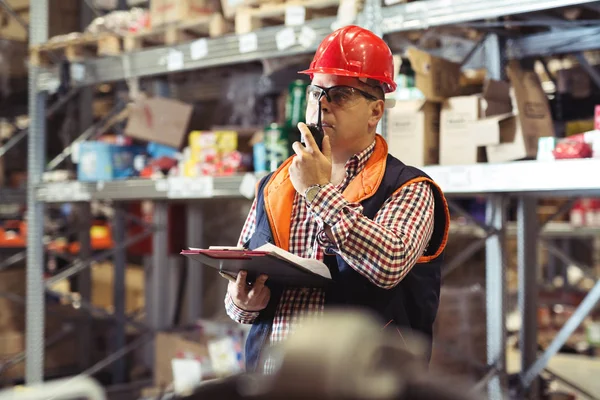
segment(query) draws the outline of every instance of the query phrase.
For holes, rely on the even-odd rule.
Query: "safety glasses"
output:
[[[309,85],[307,88],[307,101],[313,103],[318,103],[324,96],[328,102],[340,107],[346,107],[354,105],[362,97],[363,97],[371,101],[377,101],[378,98],[364,91],[351,86],[341,85],[333,86],[328,88],[324,88],[316,85]]]

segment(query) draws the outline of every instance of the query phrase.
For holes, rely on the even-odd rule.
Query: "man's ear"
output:
[[[385,102],[382,100],[378,100],[373,102],[370,104],[370,110],[369,125],[372,127],[376,127],[379,122],[382,118],[385,110]]]

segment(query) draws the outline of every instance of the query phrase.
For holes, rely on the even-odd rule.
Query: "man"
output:
[[[321,314],[328,307],[350,306],[367,308],[379,315],[387,328],[407,327],[430,337],[439,302],[441,256],[446,243],[449,215],[444,195],[431,179],[415,168],[406,166],[388,154],[386,142],[375,131],[385,109],[384,93],[395,92],[392,54],[386,43],[371,32],[356,26],[347,26],[332,33],[320,44],[309,70],[300,72],[311,75],[312,82],[307,91],[307,123],[317,122],[320,101],[325,137],[320,151],[306,125],[298,124],[306,143],[293,143],[295,154],[276,171],[260,182],[256,197],[241,234],[240,245],[253,249],[270,242],[299,256],[322,260],[328,265],[335,283],[327,288],[289,288],[266,284],[268,276],[261,276],[251,285],[247,284],[245,272],[239,273],[236,282],[229,282],[225,303],[228,316],[240,323],[253,324],[246,346],[247,370],[256,370],[263,346],[282,341],[304,319]]]

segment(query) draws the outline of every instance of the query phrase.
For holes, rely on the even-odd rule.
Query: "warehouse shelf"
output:
[[[72,65],[73,84],[81,86],[121,80],[129,78],[138,78],[197,69],[249,62],[272,58],[308,54],[315,51],[319,42],[331,31],[337,19],[332,17],[307,21],[302,27],[287,27],[283,26],[264,28],[248,34],[240,35],[226,35],[221,37],[131,52],[116,56],[89,59]],[[411,30],[426,29],[432,27],[550,9],[560,7],[573,6],[595,2],[591,0],[493,0],[482,2],[475,2],[468,0],[427,0],[387,7],[381,25],[384,34]],[[54,91],[58,86],[59,69],[49,69],[41,73],[38,82],[38,89]],[[535,53],[538,41],[514,41],[514,55]],[[586,48],[596,48],[593,42],[594,35],[587,35]],[[572,41],[561,41],[567,50]],[[544,44],[539,51],[544,54]],[[199,42],[202,50],[197,51]]]
[[[526,161],[503,164],[483,164],[459,166],[434,166],[423,168],[442,188],[449,197],[485,196],[487,203],[485,235],[460,253],[463,259],[482,247],[486,248],[486,293],[487,353],[488,365],[497,373],[486,382],[490,399],[502,399],[506,369],[502,359],[505,349],[505,299],[508,291],[502,260],[505,255],[503,241],[505,233],[517,236],[519,281],[518,300],[523,317],[523,331],[519,345],[523,350],[523,387],[530,387],[549,359],[569,334],[572,327],[580,323],[600,296],[599,282],[546,352],[539,358],[536,343],[537,281],[536,256],[537,240],[547,234],[568,235],[574,232],[593,235],[594,229],[569,231],[565,226],[546,225],[544,233],[540,234],[535,198],[547,196],[575,197],[600,195],[600,160],[587,159],[546,162]],[[78,207],[90,212],[85,203],[94,200],[115,200],[114,230],[116,247],[113,251],[115,262],[115,314],[119,322],[114,337],[115,350],[125,345],[124,290],[125,243],[135,238],[126,238],[124,209],[118,202],[143,199],[153,200],[153,222],[147,231],[153,234],[153,258],[148,270],[148,300],[146,312],[150,329],[169,329],[168,310],[173,290],[169,288],[169,266],[168,232],[163,229],[168,223],[169,201],[188,200],[186,234],[190,246],[204,246],[203,234],[211,215],[205,215],[197,200],[215,198],[252,198],[257,176],[250,174],[210,178],[171,178],[156,180],[132,180],[91,183],[85,182],[41,183],[44,167],[46,90],[52,92],[59,87],[59,69],[32,67],[30,75],[29,105],[31,121],[29,141],[28,178],[30,193],[36,193],[28,198],[27,297],[27,383],[42,381],[43,361],[44,294],[38,289],[44,285],[42,270],[44,263],[43,235],[44,203],[79,202]],[[321,40],[332,31],[336,18],[310,20],[298,27],[281,26],[266,28],[244,35],[231,35],[148,49],[107,57],[86,59],[71,63],[71,84],[80,86],[167,74],[313,53]],[[360,24],[382,35],[572,6],[591,4],[596,1],[556,0],[425,0],[382,8],[380,0],[366,0]],[[566,41],[552,32],[511,39],[506,45],[508,58],[521,58],[533,55],[568,52],[581,48],[600,48],[594,41],[596,29],[581,27],[560,31]],[[48,0],[31,2],[30,44],[34,46],[47,41]],[[188,261],[187,294],[187,313],[192,319],[200,315],[203,281],[198,267]],[[486,45],[486,61],[491,71],[498,72],[503,67],[500,46]],[[89,237],[82,240],[82,258],[72,266],[74,273],[83,271],[89,251]],[[506,223],[509,199],[518,201],[517,226]],[[124,376],[124,363],[115,363],[113,373],[117,380]],[[460,259],[448,261],[446,266],[462,264]]]
[[[425,29],[443,25],[456,24],[472,21],[494,18],[511,15],[542,11],[555,8],[581,5],[588,3],[593,3],[598,0],[489,0],[483,1],[461,0],[428,0],[402,4],[385,8],[385,14],[389,16],[383,18],[383,32],[387,34],[401,31]]]
[[[44,202],[80,202],[96,200],[109,200],[122,201],[143,199],[160,200],[192,200],[197,199],[220,198],[242,197],[245,188],[251,193],[260,174],[238,174],[233,176],[192,178],[176,177],[155,180],[147,179],[138,179],[104,182],[85,182],[73,181],[54,183],[46,183],[39,186],[37,192],[37,200]]]
[[[71,65],[71,74],[74,85],[91,85],[97,83],[116,81],[128,78],[137,78],[204,68],[250,62],[273,58],[313,53],[322,39],[332,31],[332,25],[337,21],[334,17],[306,21],[303,26],[291,27],[280,26],[264,28],[248,34],[240,35],[231,35],[180,44],[137,51],[109,57],[90,59]],[[39,75],[38,90],[51,90],[57,87],[59,70],[45,70]],[[202,50],[196,49],[201,42]]]

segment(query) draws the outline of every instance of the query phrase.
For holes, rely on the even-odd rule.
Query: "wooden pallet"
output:
[[[306,11],[305,20],[328,16],[336,16],[340,0],[292,0],[287,2],[260,3],[256,7],[248,6],[241,7],[237,9],[235,17],[235,30],[236,34],[244,34],[266,26],[281,25],[285,23],[286,10],[291,6],[300,6],[305,8]]]
[[[123,38],[123,48],[125,52],[156,46],[180,43],[203,37],[217,37],[233,31],[233,24],[226,21],[220,13],[213,13],[215,14],[200,17],[187,21],[183,21],[142,32],[128,35]]]
[[[31,46],[29,50],[30,57],[29,61],[31,65],[40,66],[52,64],[64,59],[73,62],[79,61],[87,57],[117,55],[121,53],[121,39],[118,35],[112,34],[88,35],[82,34],[71,38],[67,37],[62,40],[50,41],[41,45]]]
[[[61,40],[55,40],[39,45],[30,47],[30,64],[35,66],[50,65],[64,59],[74,62],[90,57],[114,56],[127,52],[152,47],[176,44],[202,37],[217,37],[233,31],[233,23],[227,22],[220,13],[217,13],[184,21],[154,29],[123,36],[108,33],[97,35],[75,34],[65,37]]]

